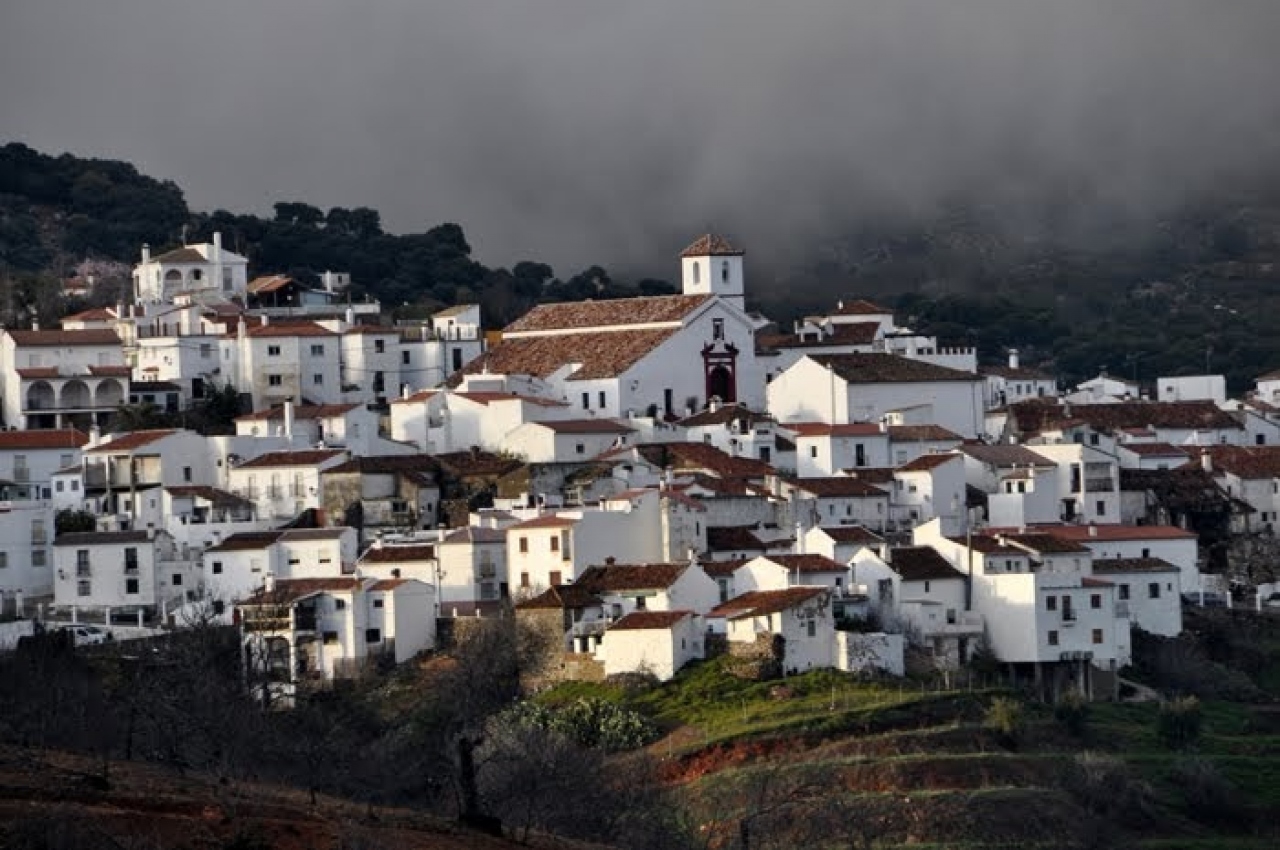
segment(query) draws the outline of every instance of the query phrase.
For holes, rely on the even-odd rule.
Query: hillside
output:
[[[1107,208],[1064,187],[1052,203],[1024,210],[964,196],[916,218],[840,220],[840,210],[832,210],[833,223],[785,256],[751,255],[748,304],[784,324],[850,296],[870,297],[896,308],[901,319],[949,344],[975,344],[985,362],[1001,362],[1008,347],[1020,348],[1024,365],[1040,365],[1073,382],[1103,370],[1148,382],[1160,375],[1224,372],[1233,391],[1249,389],[1254,376],[1280,366],[1280,341],[1269,325],[1280,310],[1280,184],[1220,187],[1157,215]],[[404,316],[459,302],[479,302],[488,326],[502,327],[538,302],[612,298],[675,291],[668,280],[625,276],[596,264],[565,276],[535,258],[504,268],[489,268],[473,256],[461,226],[444,223],[419,233],[387,234],[375,209],[328,209],[282,200],[270,219],[227,211],[189,211],[179,186],[142,176],[128,163],[41,154],[18,143],[0,147],[0,279],[5,282],[4,323],[52,322],[66,306],[50,296],[53,279],[67,277],[86,259],[134,263],[144,242],[158,252],[186,241],[206,241],[218,230],[229,248],[250,257],[253,272],[286,273],[311,283],[325,270],[349,270],[361,296],[368,293]],[[118,272],[99,300],[114,303],[128,274]],[[670,278],[671,259],[656,256],[651,267]]]
[[[229,850],[311,850],[315,848],[384,848],[390,850],[497,850],[518,846],[551,846],[551,842],[536,837],[527,845],[469,830],[451,822],[406,809],[365,806],[332,798],[322,798],[314,805],[297,789],[254,782],[225,782],[203,774],[138,763],[112,764],[108,781],[103,781],[100,761],[57,751],[42,751],[0,746],[0,846],[17,850],[96,850],[110,848],[225,848]]]

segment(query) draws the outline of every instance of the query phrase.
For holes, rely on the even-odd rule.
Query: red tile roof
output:
[[[426,544],[408,544],[406,545],[394,545],[374,546],[367,549],[359,559],[358,563],[382,564],[389,563],[400,563],[412,561],[425,561],[434,560],[436,556],[435,546]]]
[[[829,536],[835,542],[844,544],[853,543],[876,544],[885,542],[882,537],[862,526],[856,525],[848,526],[822,526],[820,530]]]
[[[88,435],[75,429],[0,431],[0,450],[20,450],[80,448],[88,442]]]
[[[110,377],[129,377],[132,373],[131,368],[126,365],[90,365],[88,368],[90,374],[95,376]]]
[[[747,616],[758,616],[781,612],[816,598],[829,592],[828,588],[819,586],[807,587],[801,586],[780,590],[748,592],[725,602],[711,610],[707,616],[734,619]]]
[[[747,558],[716,560],[701,561],[700,564],[707,575],[713,578],[723,578],[731,576],[751,559]]]
[[[1174,446],[1166,442],[1156,442],[1154,443],[1122,443],[1119,447],[1141,457],[1162,457],[1185,458],[1189,457],[1188,452],[1183,449]]]
[[[755,479],[760,480],[776,471],[769,464],[750,458],[732,456],[713,446],[704,443],[686,442],[671,443],[647,443],[635,447],[636,451],[648,462],[662,468],[669,466],[677,473],[691,471],[705,471],[721,478]]]
[[[62,322],[114,321],[117,317],[113,310],[105,308],[92,308],[63,318]]]
[[[204,549],[205,552],[245,551],[265,549],[274,544],[283,536],[284,532],[280,530],[273,531],[243,532],[232,534],[219,543]]]
[[[586,589],[575,585],[557,585],[532,598],[515,604],[516,610],[555,610],[594,607],[601,605],[600,599]]]
[[[563,516],[552,514],[548,514],[524,521],[508,527],[507,531],[519,531],[543,528],[558,528],[571,527],[579,523],[579,518]]]
[[[276,291],[287,287],[295,282],[292,278],[286,275],[259,276],[248,282],[246,291],[250,294],[261,294]]]
[[[84,346],[121,346],[121,340],[114,330],[106,329],[86,329],[82,330],[11,330],[7,331],[18,347],[28,347],[55,346],[59,347]]]
[[[707,543],[709,551],[754,551],[765,552],[765,545],[753,532],[754,526],[709,527],[707,529]]]
[[[788,422],[779,426],[795,434],[797,438],[802,437],[822,436],[843,437],[876,436],[884,434],[879,425],[875,423],[864,423],[832,424],[817,422]]]
[[[587,329],[649,324],[667,324],[678,325],[689,315],[711,299],[710,295],[671,295],[591,301],[543,304],[536,307],[503,330],[504,339],[514,334],[547,330],[582,331]]]
[[[1107,541],[1170,540],[1194,540],[1197,536],[1193,533],[1173,526],[1159,525],[1133,526],[1100,524],[1094,525],[1045,524],[1033,526],[1031,530],[1086,543],[1092,540]],[[988,528],[989,533],[1011,532],[1018,533],[1017,529]],[[959,538],[958,542],[963,542],[963,538]]]
[[[820,554],[790,554],[786,555],[767,555],[768,560],[786,568],[788,572],[809,573],[819,573],[846,572],[848,569],[846,565]]]
[[[928,471],[944,465],[949,462],[961,459],[962,455],[955,453],[935,453],[920,456],[898,468],[900,472]]]
[[[360,406],[356,404],[324,404],[320,405],[294,405],[294,419],[299,421],[333,417],[343,415]],[[283,421],[285,408],[281,405],[253,412],[237,417],[235,421]]]
[[[658,563],[654,564],[613,564],[601,566],[591,566],[580,575],[574,584],[598,594],[606,592],[661,589],[669,588],[689,567],[689,563]]]
[[[963,437],[941,426],[929,424],[927,425],[891,425],[887,427],[891,442],[897,442],[954,441],[958,444],[963,442]]]
[[[610,419],[575,419],[571,420],[560,420],[544,421],[536,423],[554,432],[564,434],[619,434],[632,433],[635,429]]]
[[[114,453],[124,451],[133,451],[180,432],[175,429],[161,429],[138,431],[121,434],[107,443],[99,445],[87,451],[93,453]]]
[[[757,335],[757,346],[763,349],[795,349],[846,346],[868,346],[875,342],[881,326],[878,322],[860,322],[830,325],[824,332],[816,337],[802,337],[798,334]]]
[[[1055,462],[1046,458],[1023,446],[1006,444],[986,445],[975,443],[966,443],[960,447],[960,451],[982,462],[999,468],[1024,467],[1052,468],[1058,466]]]
[[[820,498],[874,498],[887,496],[886,491],[864,480],[852,477],[838,476],[834,477],[787,479],[788,484]]]
[[[247,329],[246,336],[250,338],[312,337],[331,336],[337,336],[336,333],[314,322],[300,323],[272,323]]]
[[[567,380],[588,380],[618,377],[674,335],[677,329],[653,329],[579,333],[504,339],[467,365],[462,374],[475,375],[484,373],[526,375],[545,378],[572,364],[577,364]]]
[[[1116,574],[1137,573],[1180,572],[1180,568],[1160,558],[1106,558],[1093,560],[1093,573],[1098,574],[1111,575]]]
[[[1250,446],[1246,447],[1226,446],[1214,446],[1199,451],[1207,451],[1214,471],[1222,470],[1245,480],[1255,480],[1273,478],[1280,478],[1280,446]]]
[[[258,457],[240,464],[236,469],[272,467],[312,466],[345,454],[343,450],[331,449],[309,450],[278,451],[266,453]]]
[[[60,376],[60,371],[59,367],[54,366],[50,367],[22,367],[15,370],[19,377],[25,380],[32,380],[56,378]]]
[[[1037,531],[1023,533],[1007,533],[1003,535],[1006,540],[1038,554],[1050,554],[1083,553],[1090,551],[1087,546],[1082,545],[1064,536]]]
[[[389,592],[413,580],[412,579],[402,578],[390,578],[378,580],[366,589],[370,592]]]
[[[965,576],[951,563],[930,546],[906,546],[893,548],[890,552],[889,566],[905,581],[915,581],[961,579]]]
[[[857,299],[850,301],[841,301],[837,303],[837,307],[832,315],[892,315],[892,311],[863,299]]]
[[[680,254],[680,258],[687,258],[707,256],[742,256],[745,252],[736,248],[722,235],[711,233],[706,233],[687,246]]]
[[[1239,430],[1243,427],[1227,412],[1222,410],[1212,401],[1160,402],[1148,401],[1058,405],[1055,401],[1029,400],[1011,405],[1010,410],[1018,431],[1025,434],[1058,428],[1063,420],[1074,419],[1082,420],[1097,429],[1114,431],[1129,428],[1194,429]]]
[[[204,255],[196,247],[184,246],[150,258],[152,263],[175,264],[204,264],[208,262]]]
[[[282,579],[276,580],[274,589],[268,590],[263,588],[238,604],[242,606],[281,604],[293,602],[318,593],[350,593],[360,588],[363,580],[350,577]]]
[[[735,403],[721,404],[714,410],[709,407],[684,419],[680,420],[678,424],[684,427],[700,427],[714,425],[725,425],[737,420],[745,422],[749,427],[762,422],[772,423],[773,419],[768,414],[756,413],[743,405]]]
[[[972,382],[982,381],[980,377],[972,373],[940,366],[931,363],[883,353],[853,353],[849,354],[810,354],[811,359],[823,366],[832,368],[836,375],[850,384],[893,383]]]
[[[634,611],[621,618],[609,627],[608,631],[645,630],[667,630],[689,617],[693,616],[693,612],[684,610],[674,610],[672,611]]]

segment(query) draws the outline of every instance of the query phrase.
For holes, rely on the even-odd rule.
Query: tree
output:
[[[94,513],[87,511],[67,508],[57,512],[55,516],[55,530],[58,535],[71,532],[90,532],[97,529],[97,517]]]
[[[324,221],[325,217],[324,213],[318,208],[302,202],[278,202],[274,204],[275,222],[283,224],[288,224],[308,228],[314,228]]]

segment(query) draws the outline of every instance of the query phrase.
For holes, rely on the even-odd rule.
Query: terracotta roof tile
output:
[[[147,530],[140,531],[111,531],[69,532],[58,535],[53,542],[53,546],[81,546],[119,544],[144,542],[149,539]]]
[[[184,246],[150,258],[152,263],[171,264],[203,264],[208,262],[204,255],[196,248],[191,246]]]
[[[884,538],[862,526],[855,525],[847,526],[822,526],[821,530],[837,543],[846,544],[858,543],[874,545],[884,543]]]
[[[505,338],[466,366],[462,374],[476,375],[485,373],[527,375],[544,378],[574,363],[578,367],[568,376],[568,380],[588,380],[617,377],[673,336],[677,329],[673,329],[606,331],[518,338]]]
[[[981,381],[980,377],[972,373],[940,366],[931,363],[883,353],[854,353],[850,354],[814,354],[809,357],[824,367],[830,366],[840,378],[852,384],[893,383],[959,382],[970,382]]]
[[[299,421],[326,418],[343,415],[358,408],[358,404],[324,404],[320,405],[294,405],[294,419]],[[284,421],[284,406],[277,406],[236,417],[236,421]]]
[[[88,435],[76,429],[0,431],[0,450],[82,448],[88,441]]]
[[[558,528],[571,527],[579,523],[579,518],[549,514],[523,521],[508,527],[507,531],[519,531],[543,528]]]
[[[1214,471],[1221,470],[1246,480],[1255,480],[1273,478],[1280,478],[1280,446],[1250,446],[1246,447],[1228,446],[1215,446],[1200,450],[1207,451]]]
[[[175,429],[161,429],[157,430],[147,430],[124,433],[105,443],[88,450],[90,453],[101,454],[131,451],[144,447],[170,436],[180,432]]]
[[[684,610],[674,610],[672,611],[633,611],[609,626],[608,631],[644,630],[667,630],[689,617],[693,616],[693,612]]]
[[[1000,468],[1025,467],[1050,468],[1057,467],[1056,463],[1023,446],[1006,444],[988,445],[973,443],[966,443],[960,447],[960,451],[984,463]]]
[[[1179,567],[1159,558],[1105,558],[1094,560],[1092,565],[1094,574],[1112,575],[1114,574],[1137,573],[1180,572]]]
[[[272,590],[262,589],[240,602],[238,606],[247,606],[281,604],[287,604],[318,593],[351,593],[360,588],[363,580],[350,577],[334,577],[326,578],[277,579]]]
[[[82,330],[12,330],[6,331],[18,347],[28,347],[55,346],[59,347],[82,346],[121,346],[121,340],[114,330],[106,329],[86,329]]]
[[[272,323],[246,329],[246,336],[250,338],[307,337],[338,336],[335,332],[313,322],[299,323]]]
[[[916,581],[958,579],[963,579],[964,575],[934,549],[929,546],[908,546],[893,548],[890,552],[889,566],[905,581]]]
[[[768,560],[786,568],[788,572],[807,573],[821,573],[844,572],[848,570],[847,566],[826,556],[818,554],[780,554],[767,556]]]
[[[1020,433],[1027,434],[1053,429],[1068,419],[1082,420],[1097,429],[1114,431],[1128,428],[1205,429],[1240,430],[1242,426],[1227,412],[1222,410],[1212,401],[1160,402],[1148,401],[1058,405],[1055,401],[1029,400],[1009,406],[1013,421]]]
[[[893,311],[879,306],[865,299],[854,299],[856,300],[838,302],[837,307],[832,315],[892,315]]]
[[[1120,443],[1121,448],[1141,457],[1168,457],[1185,459],[1189,457],[1188,452],[1181,448],[1172,445],[1166,442],[1156,442],[1152,443]]]
[[[714,425],[726,425],[735,421],[743,421],[750,427],[763,422],[773,423],[773,419],[768,414],[756,413],[743,405],[735,403],[720,404],[714,411],[709,407],[679,421],[679,425],[685,427],[700,427]]]
[[[781,427],[800,437],[826,436],[841,437],[878,436],[885,434],[877,423],[863,423],[831,424],[819,422],[790,422],[781,423]]]
[[[280,530],[273,531],[243,532],[232,534],[219,543],[205,549],[205,553],[214,552],[258,550],[267,548],[274,544],[282,538],[284,532]]]
[[[392,545],[374,546],[367,549],[358,560],[359,564],[371,564],[400,563],[412,561],[425,561],[434,560],[436,556],[435,546],[427,544],[408,544],[404,545]]]
[[[587,589],[574,585],[557,585],[532,598],[515,604],[516,610],[558,610],[593,607],[600,605],[602,601]]]
[[[753,532],[754,526],[709,527],[706,529],[708,550],[713,551],[754,551],[765,552],[765,545]]]
[[[722,235],[711,233],[706,233],[687,246],[680,254],[681,258],[691,257],[714,256],[742,256],[745,252],[736,248]]]
[[[941,426],[929,424],[930,425],[891,425],[887,427],[890,440],[894,442],[912,442],[953,441],[959,444],[963,442],[963,437]]]
[[[877,322],[859,322],[834,324],[825,329],[823,333],[816,337],[802,337],[796,333],[786,334],[762,335],[757,336],[757,346],[766,349],[798,349],[843,346],[870,346],[876,341],[881,325]]]
[[[248,282],[246,290],[248,294],[262,294],[276,291],[287,287],[291,284],[295,284],[294,279],[286,275],[270,275],[257,277]]]
[[[504,338],[521,333],[555,330],[568,331],[584,331],[588,329],[648,324],[679,324],[690,314],[707,302],[712,297],[708,295],[670,295],[604,300],[544,304],[539,305],[503,330]]]
[[[18,376],[25,380],[32,380],[56,378],[60,376],[60,369],[56,366],[50,367],[20,367],[15,370]]]
[[[91,375],[102,377],[130,377],[132,373],[131,367],[124,365],[89,365],[88,370]]]
[[[897,471],[904,472],[928,471],[944,465],[949,462],[960,459],[961,455],[957,453],[936,453],[932,454],[922,455],[899,467]]]
[[[807,587],[800,586],[779,590],[748,592],[725,602],[710,611],[708,616],[732,619],[747,616],[758,616],[781,612],[828,593],[828,588],[819,586]]]
[[[574,584],[597,594],[608,592],[635,590],[662,589],[669,588],[689,567],[689,563],[658,563],[656,564],[615,564],[600,566],[591,566],[580,575]]]
[[[832,477],[793,479],[787,479],[787,483],[797,488],[820,498],[875,498],[888,496],[886,491],[864,480],[852,477],[837,476]]]
[[[745,558],[738,559],[714,560],[700,562],[707,575],[713,578],[726,578],[731,576],[751,559]]]
[[[118,318],[116,314],[113,310],[106,308],[92,308],[63,318],[62,322],[114,321]]]
[[[241,464],[237,469],[273,467],[312,466],[345,454],[344,450],[332,449],[309,449],[301,450],[268,452]]]

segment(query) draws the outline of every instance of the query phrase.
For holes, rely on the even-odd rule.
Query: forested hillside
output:
[[[977,344],[984,361],[1001,361],[1008,346],[1021,349],[1023,362],[1041,366],[1072,382],[1105,370],[1149,382],[1159,375],[1224,372],[1235,392],[1248,388],[1259,373],[1280,367],[1280,339],[1271,328],[1280,311],[1280,186],[1223,187],[1219,194],[1189,199],[1182,208],[1159,216],[1119,210],[1107,215],[1066,188],[1054,209],[1014,210],[962,198],[921,219],[850,223],[835,237],[821,236],[797,255],[819,260],[752,255],[749,304],[785,324],[804,313],[829,308],[839,296],[862,296],[896,307],[900,318],[950,344]],[[143,242],[157,251],[222,232],[225,246],[249,257],[255,273],[282,272],[310,281],[326,269],[350,271],[360,297],[367,293],[404,316],[459,302],[479,302],[490,326],[501,326],[540,302],[674,292],[671,282],[612,273],[599,264],[565,276],[535,259],[491,269],[474,257],[461,226],[444,223],[416,233],[388,234],[374,209],[320,208],[299,202],[277,202],[272,218],[221,211],[189,211],[179,186],[147,177],[126,163],[44,155],[17,143],[0,148],[0,258],[4,319],[9,324],[53,317],[66,307],[50,296],[54,282],[87,258],[133,263]],[[668,268],[666,257],[654,259],[654,268]]]

